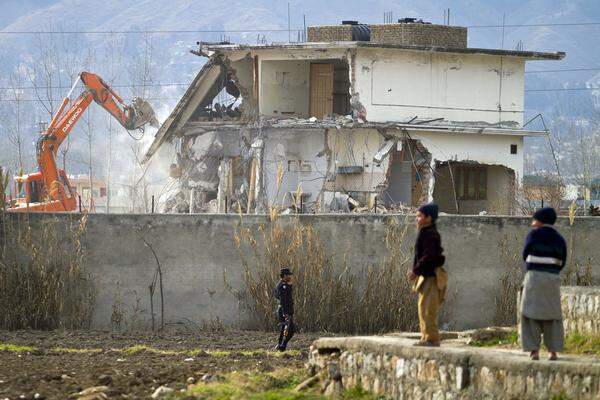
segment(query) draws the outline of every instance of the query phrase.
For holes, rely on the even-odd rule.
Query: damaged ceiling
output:
[[[143,162],[147,162],[156,152],[165,141],[170,141],[192,116],[197,109],[209,105],[222,88],[222,83],[226,75],[226,68],[223,67],[223,55],[219,55],[215,54],[209,58],[192,82],[172,112],[162,125],[156,134],[153,142],[145,155]]]

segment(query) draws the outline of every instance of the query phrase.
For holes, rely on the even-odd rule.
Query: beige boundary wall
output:
[[[161,264],[164,285],[165,321],[176,323],[191,321],[197,324],[208,323],[217,319],[228,327],[256,328],[252,318],[224,282],[224,274],[234,289],[244,290],[241,254],[235,243],[235,230],[241,226],[254,230],[269,223],[269,217],[262,215],[240,216],[233,214],[199,214],[195,215],[171,214],[90,214],[82,244],[96,290],[92,328],[102,329],[111,327],[111,316],[116,306],[123,311],[125,320],[135,318],[141,328],[150,326],[150,307],[148,287],[153,280],[157,263],[145,241],[152,247]],[[441,327],[450,331],[493,326],[497,300],[501,295],[501,280],[510,271],[521,266],[520,255],[524,239],[529,229],[530,219],[522,217],[441,216],[438,222],[450,277],[448,300],[445,304],[447,319],[441,321]],[[351,273],[359,274],[371,265],[377,266],[387,254],[385,241],[388,224],[393,220],[409,226],[403,244],[407,254],[411,254],[415,237],[414,216],[358,214],[321,214],[280,217],[278,222],[285,227],[298,223],[312,226],[319,236],[327,251],[346,259]],[[600,218],[585,217],[576,219],[572,227],[566,218],[561,218],[556,226],[570,242],[574,243],[573,255],[575,264],[584,265],[590,262],[595,281],[600,280],[600,248],[593,233],[600,231]],[[64,226],[72,219],[79,218],[78,214],[58,214],[52,217]],[[33,226],[46,216],[37,214],[29,216]],[[252,258],[251,249],[242,249],[247,258]],[[155,293],[154,306],[156,311],[159,304]]]

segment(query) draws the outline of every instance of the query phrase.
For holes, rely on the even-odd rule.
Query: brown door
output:
[[[310,116],[321,119],[325,116],[331,116],[333,111],[333,87],[334,71],[333,64],[311,64],[310,77]]]

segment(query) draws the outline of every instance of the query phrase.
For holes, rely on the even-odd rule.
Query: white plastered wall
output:
[[[261,77],[261,88],[264,94],[260,99],[260,109],[262,114],[268,116],[274,116],[287,117],[291,116],[300,117],[308,117],[309,111],[309,96],[310,64],[308,61],[300,60],[271,60],[262,62]]]
[[[513,121],[523,124],[524,75],[525,59],[487,55],[413,51],[403,51],[388,49],[359,49],[356,56],[355,73],[355,90],[367,112],[367,120],[377,122],[404,121],[415,116],[422,118],[443,118],[454,121],[483,121],[491,123],[502,121]]]
[[[274,129],[266,132],[265,162],[264,173],[269,206],[289,206],[292,202],[292,198],[288,195],[297,191],[299,185],[302,193],[311,194],[306,201],[311,203],[317,200],[317,197],[323,186],[327,168],[327,160],[325,156],[317,157],[315,156],[324,149],[324,130],[318,129]],[[282,167],[283,173],[281,185],[278,191],[278,181],[277,172],[279,163]]]

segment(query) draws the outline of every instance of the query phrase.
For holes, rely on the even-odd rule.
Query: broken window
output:
[[[459,200],[487,200],[487,170],[485,167],[471,166],[462,166],[457,168],[456,189],[457,195]]]

